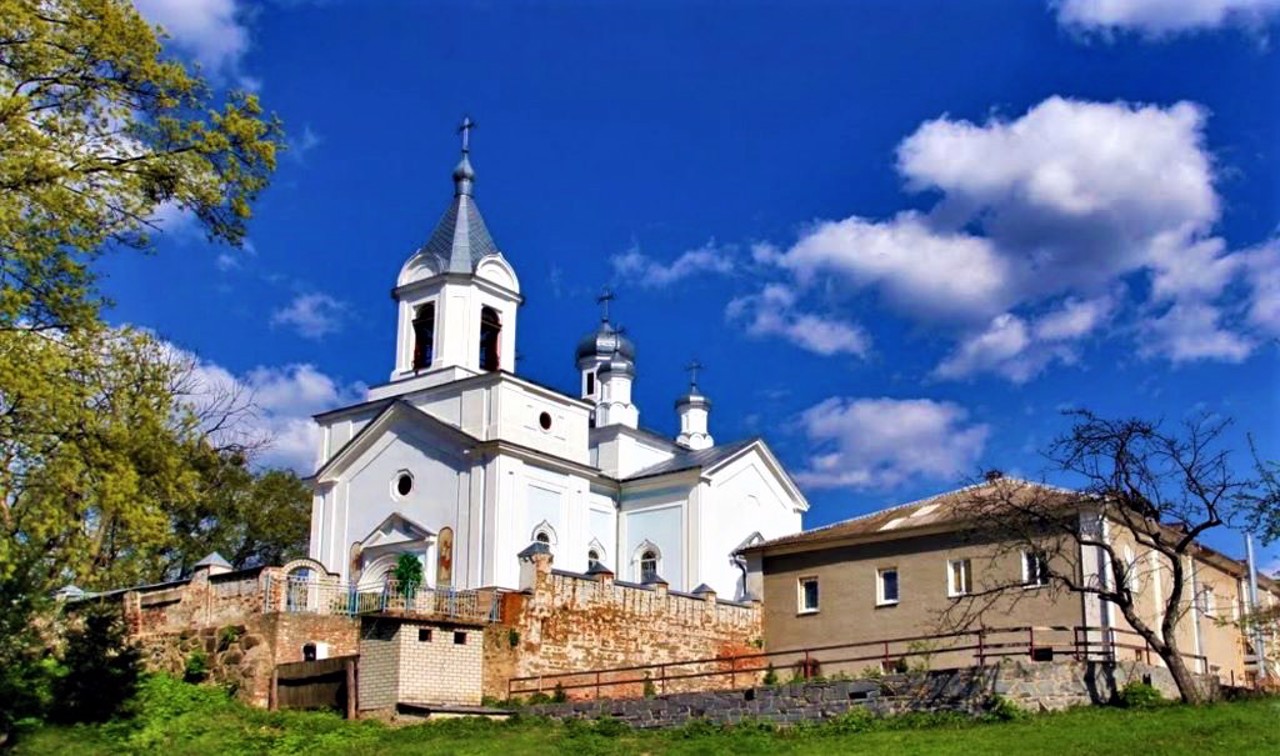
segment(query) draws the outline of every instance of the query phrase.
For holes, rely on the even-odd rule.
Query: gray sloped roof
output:
[[[469,195],[456,195],[423,248],[422,253],[438,260],[437,271],[456,273],[473,273],[480,260],[487,256],[499,254],[499,250],[490,235],[474,201]]]
[[[193,565],[193,569],[204,567],[216,567],[230,569],[234,567],[228,561],[217,552],[212,552]]]
[[[711,467],[733,456],[757,441],[758,437],[750,438],[697,451],[689,450],[679,452],[670,459],[640,470],[622,480],[627,481],[667,474],[691,469]]]
[[[475,175],[465,151],[453,174],[455,191],[453,200],[419,253],[437,260],[436,271],[443,273],[473,273],[479,261],[488,256],[501,254],[489,233],[472,195]]]

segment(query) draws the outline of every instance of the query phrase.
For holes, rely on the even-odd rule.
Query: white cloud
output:
[[[1055,7],[1059,23],[1070,28],[1107,34],[1122,31],[1133,31],[1150,38],[1159,38],[1183,32],[1214,29],[1230,25],[1258,27],[1280,11],[1280,0],[1056,0],[1051,3]]]
[[[980,124],[945,116],[924,123],[897,146],[897,168],[909,190],[937,194],[937,202],[925,212],[906,211],[884,220],[855,217],[812,224],[788,250],[756,244],[754,262],[783,269],[801,290],[819,285],[835,292],[873,292],[891,309],[919,323],[953,329],[959,343],[935,374],[955,378],[987,370],[1016,381],[1028,380],[1055,360],[1074,362],[1080,350],[1073,343],[1107,325],[1118,308],[1112,297],[1120,289],[1147,300],[1125,310],[1145,319],[1160,315],[1160,324],[1139,322],[1145,356],[1175,359],[1243,359],[1255,342],[1228,313],[1238,308],[1236,281],[1249,274],[1254,282],[1253,324],[1268,321],[1267,306],[1257,300],[1270,283],[1263,264],[1251,265],[1213,232],[1221,214],[1214,160],[1204,144],[1205,110],[1190,102],[1159,105],[1083,102],[1054,96],[1013,119],[993,117]],[[1189,342],[1207,336],[1211,341],[1194,350]],[[1124,286],[1130,277],[1142,277],[1144,285]]]
[[[803,285],[826,273],[842,274],[847,282],[858,288],[879,287],[889,302],[902,311],[925,317],[941,317],[998,311],[1007,299],[1008,274],[1006,262],[1000,258],[988,240],[964,234],[936,231],[918,213],[905,212],[889,221],[878,223],[855,217],[816,225],[780,258],[780,264],[794,273]]]
[[[795,292],[784,284],[767,284],[760,294],[736,298],[726,307],[726,317],[731,321],[745,322],[748,334],[759,337],[773,335],[780,336],[800,348],[822,355],[849,354],[861,357],[866,355],[870,347],[870,339],[863,329],[854,324],[796,310]]]
[[[303,127],[302,133],[296,137],[289,137],[287,144],[287,148],[284,155],[299,165],[305,164],[307,154],[320,145],[323,141],[322,137],[318,134],[308,124]]]
[[[713,239],[698,249],[686,251],[669,264],[664,264],[646,255],[635,245],[623,254],[613,256],[611,260],[615,273],[621,277],[631,280],[646,288],[654,288],[668,286],[693,275],[701,273],[727,274],[734,271],[735,265],[731,248],[717,246]]]
[[[242,11],[235,0],[134,0],[135,7],[151,23],[161,26],[171,36],[171,43],[190,55],[211,76],[218,77],[237,74],[240,62],[250,47],[249,31],[242,21]]]
[[[1248,320],[1256,327],[1273,337],[1280,337],[1280,240],[1273,240],[1245,253],[1246,275],[1252,295],[1248,313]]]
[[[243,265],[243,258],[256,256],[257,252],[251,240],[245,239],[239,248],[232,248],[219,252],[215,259],[215,267],[222,272],[227,272],[238,269]]]
[[[955,478],[961,476],[975,464],[982,452],[989,433],[988,425],[969,422],[967,410],[953,403],[922,399],[858,398],[832,397],[800,413],[800,424],[815,450],[797,477],[801,484],[816,488],[889,488],[916,478]]]
[[[1255,346],[1252,340],[1224,327],[1221,314],[1217,308],[1199,302],[1174,303],[1163,314],[1144,323],[1142,330],[1154,340],[1150,344],[1141,346],[1140,352],[1148,356],[1158,353],[1177,363],[1207,359],[1229,362],[1241,362],[1251,354]]]
[[[238,414],[235,425],[219,432],[242,440],[267,442],[254,461],[266,467],[286,467],[305,475],[314,472],[320,430],[311,418],[316,413],[363,401],[366,396],[366,387],[359,383],[344,385],[309,364],[295,364],[276,367],[258,367],[238,376],[220,365],[202,360],[172,345],[174,352],[192,362],[191,400],[198,408],[226,402],[230,396],[247,411]]]
[[[957,379],[983,372],[993,373],[1019,384],[1029,381],[1055,361],[1070,364],[1078,359],[1078,351],[1072,343],[1088,335],[1104,323],[1112,312],[1113,301],[1106,296],[1088,300],[1068,299],[1030,324],[1015,314],[1005,313],[993,318],[985,329],[962,338],[955,349],[934,369],[934,376],[945,379]]]
[[[288,326],[305,338],[318,340],[329,334],[340,331],[347,311],[347,305],[329,295],[321,293],[309,293],[296,296],[287,307],[275,311],[271,318],[271,326]]]
[[[1039,339],[1051,341],[1073,340],[1087,335],[1103,324],[1110,315],[1114,304],[1111,298],[1104,296],[1088,300],[1066,299],[1058,310],[1048,313],[1036,323],[1035,334]]]

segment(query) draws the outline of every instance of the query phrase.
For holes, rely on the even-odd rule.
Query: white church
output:
[[[670,590],[693,591],[708,585],[724,598],[746,599],[745,562],[735,553],[744,546],[800,531],[807,500],[764,441],[757,437],[718,445],[709,431],[710,402],[693,381],[675,403],[680,432],[674,440],[643,428],[631,393],[636,374],[636,348],[607,318],[576,345],[579,392],[572,396],[514,374],[518,315],[523,299],[517,274],[489,233],[472,196],[476,178],[467,153],[470,122],[464,120],[462,158],[453,172],[454,198],[426,243],[403,264],[393,291],[397,312],[396,351],[390,381],[370,389],[367,401],[316,415],[321,430],[311,519],[310,556],[344,579],[371,587],[381,585],[403,552],[422,559],[426,584],[439,588],[518,587],[521,554],[550,549],[556,568],[582,573],[607,568],[620,580],[641,583],[665,582]]]

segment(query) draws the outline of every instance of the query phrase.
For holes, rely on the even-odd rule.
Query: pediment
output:
[[[756,439],[740,451],[703,469],[702,473],[705,478],[714,480],[722,475],[734,465],[746,462],[777,482],[793,501],[798,511],[807,511],[809,507],[808,501],[793,479],[765,442],[761,439]]]
[[[362,550],[398,545],[416,544],[434,538],[436,533],[397,512],[390,515],[384,520],[359,543]]]
[[[431,439],[433,456],[441,456],[460,462],[465,459],[467,451],[480,441],[476,438],[400,399],[391,403],[320,467],[313,479],[319,484],[335,479],[352,469],[358,469],[361,461],[370,451],[379,448],[392,436],[414,439]]]

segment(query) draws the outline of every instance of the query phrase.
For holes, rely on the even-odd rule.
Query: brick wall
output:
[[[507,698],[509,678],[716,657],[723,659],[760,652],[756,644],[761,636],[760,607],[720,601],[712,594],[695,596],[667,591],[666,586],[639,586],[614,581],[610,575],[590,577],[552,570],[550,555],[533,555],[533,569],[525,572],[528,584],[524,593],[505,595],[501,622],[485,629],[484,658],[484,693],[495,698]],[[685,684],[701,686],[728,684],[728,679],[711,678]],[[566,686],[589,683],[595,677],[587,675],[565,681]],[[727,668],[728,661],[710,666]],[[588,694],[569,690],[569,696]]]
[[[392,709],[398,701],[400,643],[399,642],[400,622],[379,622],[366,620],[362,623],[359,647],[358,690],[358,706],[360,710],[375,710]]]
[[[482,696],[483,626],[430,621],[416,618],[380,615],[364,618],[361,629],[359,672],[359,708],[364,711],[389,709],[402,702],[423,704],[480,705]]]

